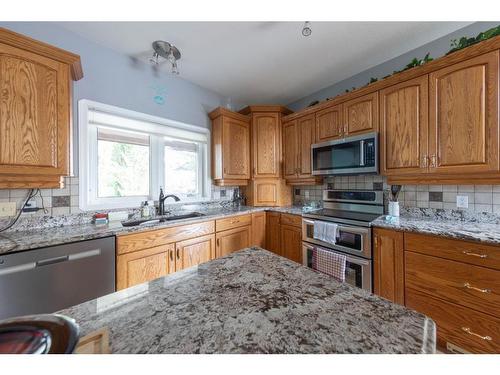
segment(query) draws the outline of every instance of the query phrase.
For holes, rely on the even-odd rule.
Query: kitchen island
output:
[[[262,249],[255,247],[242,250],[189,269],[63,310],[59,312],[76,320],[80,327],[82,336],[101,329],[108,330],[110,351],[114,353],[435,353],[435,323],[423,315],[321,274]]]

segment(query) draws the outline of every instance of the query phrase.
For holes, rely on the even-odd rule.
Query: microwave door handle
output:
[[[360,142],[360,165],[361,167],[365,166],[365,162],[364,149],[365,142],[366,141],[362,140]]]

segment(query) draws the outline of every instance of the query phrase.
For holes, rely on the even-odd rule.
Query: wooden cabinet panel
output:
[[[245,226],[220,232],[216,234],[216,258],[221,257],[250,246],[251,240],[251,226]]]
[[[176,253],[176,271],[177,271],[207,262],[215,258],[215,234],[200,237],[175,243]]]
[[[284,168],[283,173],[285,178],[293,178],[298,177],[298,163],[299,153],[298,149],[299,145],[297,128],[297,119],[283,124],[283,162]]]
[[[251,180],[247,186],[242,189],[247,199],[247,204],[250,206],[280,206],[291,205],[293,200],[291,187],[286,185],[286,181],[282,179],[270,178],[260,178]]]
[[[299,142],[298,154],[298,158],[299,178],[306,178],[311,177],[312,169],[311,150],[311,146],[315,141],[315,128],[314,115],[310,115],[298,119],[297,124],[298,131],[297,131]]]
[[[253,213],[252,216],[252,245],[261,247],[265,249],[266,241],[266,214],[263,210],[263,212]]]
[[[101,328],[86,335],[78,339],[78,343],[74,351],[75,354],[110,354],[109,343],[109,333],[108,328]]]
[[[445,300],[491,314],[497,314],[500,309],[500,271],[439,258],[406,251],[405,256],[405,287],[420,291]]]
[[[496,246],[445,238],[434,236],[411,233],[405,233],[404,239],[405,243],[405,249],[411,251],[423,254],[461,262],[495,269],[500,270],[500,249]]]
[[[215,232],[215,221],[209,221],[207,222],[203,222],[161,229],[151,230],[151,231],[122,235],[116,236],[117,254],[123,254],[143,249],[184,240],[208,234]]]
[[[117,290],[123,289],[135,285],[149,281],[167,275],[169,271],[169,263],[170,261],[169,254],[174,248],[174,244],[168,244],[121,255],[117,256]]]
[[[343,103],[344,116],[343,119],[345,126],[344,132],[350,135],[359,134],[367,132],[378,131],[378,110],[379,106],[378,101],[378,92],[374,92]]]
[[[281,141],[280,136],[280,115],[277,113],[256,113],[252,115],[252,137],[253,163],[252,174],[254,178],[265,177],[280,177]]]
[[[298,227],[302,227],[302,217],[298,215],[297,215],[282,213],[281,216],[280,223],[282,224],[294,226]]]
[[[301,228],[293,226],[287,225],[280,225],[281,239],[281,243],[282,255],[287,258],[298,263],[302,263],[302,241]]]
[[[243,215],[233,216],[221,219],[216,220],[216,230],[217,232],[225,230],[242,226],[251,225],[252,221],[251,214],[247,214]]]
[[[374,252],[373,256],[374,272],[374,293],[394,302],[404,305],[404,260],[403,233],[395,231],[376,228],[374,230]]]
[[[223,117],[223,143],[222,147],[223,151],[223,179],[250,179],[250,133],[249,124],[246,122],[227,117]]]
[[[316,142],[322,142],[335,139],[341,137],[343,132],[342,105],[337,105],[330,108],[317,112],[315,116],[316,124]]]
[[[430,120],[429,149],[431,160],[430,171],[434,173],[475,173],[499,170],[498,120],[498,86],[499,82],[498,69],[499,52],[495,51],[447,67],[429,74],[430,93],[429,98]]]
[[[266,212],[266,244],[265,248],[270,251],[278,255],[282,255],[281,252],[281,241],[280,218],[280,213],[276,212]]]
[[[430,297],[423,293],[411,289],[406,292],[406,306],[428,316],[434,320],[437,326],[437,330],[438,346],[446,350],[446,343],[449,342],[473,353],[500,353],[500,319],[467,308],[456,304],[447,302]]]
[[[386,88],[380,92],[380,136],[382,171],[384,175],[400,175],[427,172],[428,160],[427,140],[428,134],[428,75],[421,77]]]

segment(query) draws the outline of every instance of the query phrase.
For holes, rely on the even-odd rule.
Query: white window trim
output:
[[[164,170],[160,166],[164,151],[161,137],[168,136],[165,131],[166,127],[197,132],[205,135],[207,142],[202,147],[203,158],[202,171],[202,198],[195,198],[188,200],[184,199],[178,204],[205,201],[210,200],[211,184],[209,164],[210,146],[210,130],[201,126],[192,125],[114,106],[85,99],[81,99],[78,103],[79,159],[79,209],[86,211],[109,209],[138,207],[143,200],[157,200],[159,195],[159,189],[164,180]],[[90,139],[96,139],[96,128],[88,125],[88,109],[94,109],[105,112],[144,121],[143,131],[152,134],[160,135],[160,137],[150,137],[150,192],[148,196],[140,197],[100,198],[94,197],[90,187],[97,185],[96,181],[97,173],[90,174],[91,166],[97,166],[97,150],[91,148],[96,147],[97,143],[90,142]],[[126,125],[118,127],[127,130],[138,131],[135,128]]]

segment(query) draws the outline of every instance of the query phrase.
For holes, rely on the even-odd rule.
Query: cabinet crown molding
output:
[[[240,113],[246,115],[256,112],[265,112],[280,113],[283,115],[288,115],[294,112],[288,108],[284,106],[276,105],[250,105],[238,111]]]
[[[232,111],[227,109],[223,107],[218,107],[212,111],[208,114],[209,118],[212,120],[216,119],[217,117],[224,116],[232,118],[238,120],[246,122],[250,122],[250,117],[237,112]]]

